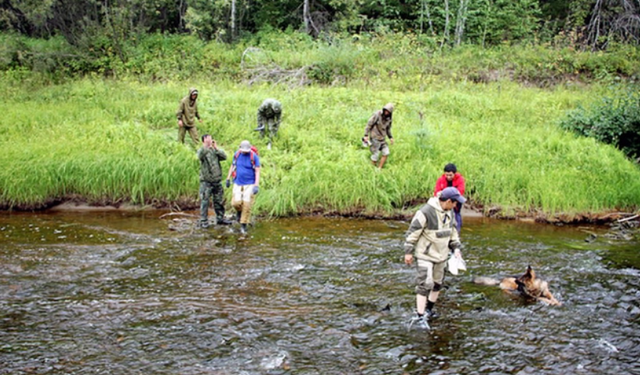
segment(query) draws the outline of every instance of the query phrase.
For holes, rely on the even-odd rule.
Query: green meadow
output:
[[[432,84],[419,93],[361,88],[250,86],[225,82],[190,81],[159,84],[84,78],[63,84],[38,87],[3,82],[2,105],[0,199],[5,208],[37,208],[73,197],[94,204],[129,202],[134,204],[191,208],[197,203],[198,165],[193,144],[179,145],[174,114],[179,100],[190,86],[197,86],[201,93],[199,106],[204,120],[198,132],[211,133],[230,157],[243,138],[257,145],[263,162],[261,191],[256,206],[257,213],[279,216],[313,212],[349,214],[390,215],[420,203],[432,194],[432,189],[445,164],[453,161],[467,180],[467,194],[473,203],[487,210],[499,207],[506,216],[521,212],[568,215],[614,209],[634,209],[640,206],[640,169],[612,147],[559,130],[557,123],[566,111],[594,100],[607,90],[597,86],[547,89],[526,88],[509,82],[482,85],[466,83]],[[390,101],[395,104],[393,133],[396,141],[384,171],[374,169],[369,160],[369,153],[359,142],[370,113]],[[281,99],[284,109],[282,129],[271,151],[254,131],[256,108],[266,96]]]
[[[445,163],[455,163],[467,181],[467,194],[474,206],[487,214],[498,212],[500,216],[572,217],[615,210],[632,211],[640,208],[640,168],[613,147],[561,130],[558,123],[575,107],[587,107],[626,87],[614,79],[614,73],[623,71],[625,76],[637,76],[638,49],[628,49],[616,54],[591,54],[539,47],[484,50],[475,47],[434,54],[417,49],[410,38],[372,41],[364,46],[355,39],[332,45],[283,38],[258,45],[261,49],[248,54],[250,42],[227,47],[223,44],[194,45],[194,59],[171,59],[172,53],[162,55],[155,36],[154,46],[108,78],[97,74],[61,78],[51,73],[8,68],[0,72],[2,120],[0,124],[0,207],[7,209],[38,209],[71,199],[95,205],[127,203],[176,209],[194,209],[197,205],[199,164],[188,136],[186,145],[178,144],[175,112],[179,101],[193,85],[200,90],[199,107],[203,120],[198,134],[211,133],[230,157],[244,138],[257,145],[263,163],[261,189],[254,209],[261,215],[282,216],[311,213],[382,216],[407,215],[430,196]],[[369,151],[359,143],[369,116],[389,101],[395,104],[393,132],[396,141],[383,171],[371,166]],[[279,98],[285,108],[281,130],[271,151],[255,131],[257,106],[267,97]],[[565,75],[588,66],[590,80],[567,79]],[[309,82],[298,85],[296,72],[304,67]],[[279,72],[285,79],[275,85],[279,78],[262,79]],[[528,77],[534,77],[538,84],[530,84]],[[222,163],[226,174],[230,161]],[[160,42],[173,43],[171,37]]]

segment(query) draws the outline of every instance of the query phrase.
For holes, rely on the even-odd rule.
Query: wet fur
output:
[[[550,305],[555,305],[560,306],[561,304],[553,295],[549,290],[547,282],[536,278],[535,272],[529,265],[526,271],[522,276],[516,277],[506,277],[501,280],[483,277],[478,277],[474,278],[474,283],[482,285],[488,285],[492,286],[497,285],[502,289],[510,293],[519,293],[526,298],[533,299],[544,302]]]

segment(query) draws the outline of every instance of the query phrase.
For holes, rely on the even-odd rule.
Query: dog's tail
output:
[[[483,277],[475,277],[474,276],[473,281],[475,284],[491,286],[499,285],[500,284],[500,280],[494,279],[495,278]]]

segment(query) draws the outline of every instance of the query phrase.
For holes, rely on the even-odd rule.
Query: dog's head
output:
[[[525,273],[516,279],[516,283],[520,292],[528,297],[544,301],[553,305],[560,305],[561,303],[555,299],[555,298],[549,290],[548,283],[536,278],[535,270],[533,270],[529,264]]]

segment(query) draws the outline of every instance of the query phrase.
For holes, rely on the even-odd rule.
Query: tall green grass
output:
[[[507,216],[518,211],[537,211],[547,215],[592,212],[614,209],[637,209],[640,205],[640,169],[612,147],[560,130],[557,124],[569,109],[589,104],[608,91],[602,86],[561,86],[551,90],[529,88],[505,81],[489,84],[434,82],[420,91],[399,91],[378,86],[368,89],[361,81],[345,87],[308,87],[292,89],[278,85],[247,86],[226,81],[191,80],[182,82],[152,83],[124,80],[83,79],[59,85],[36,86],[4,76],[0,78],[0,88],[9,94],[0,98],[3,115],[0,131],[0,205],[6,208],[43,206],[51,202],[78,197],[93,203],[131,202],[137,204],[171,204],[194,208],[197,200],[199,166],[193,145],[178,145],[175,112],[178,102],[192,85],[200,89],[199,107],[204,121],[199,127],[200,134],[211,133],[230,157],[242,139],[248,139],[258,146],[263,163],[261,190],[255,207],[259,213],[279,216],[308,212],[364,213],[388,215],[428,199],[445,163],[454,162],[467,180],[467,196],[487,210],[499,206]],[[393,131],[396,141],[384,171],[374,169],[369,160],[370,153],[359,144],[363,129],[372,112],[391,100],[396,106]],[[256,109],[265,97],[277,97],[285,106],[281,131],[271,151],[254,131]]]

